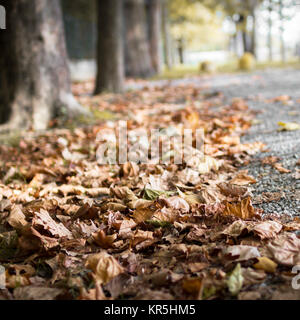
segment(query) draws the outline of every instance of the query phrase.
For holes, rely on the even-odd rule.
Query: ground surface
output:
[[[121,95],[104,94],[96,97],[91,97],[92,83],[75,84],[73,90],[78,100],[96,115],[92,122],[82,119],[81,127],[72,121],[66,128],[54,129],[38,134],[29,132],[11,145],[0,145],[0,299],[90,299],[94,300],[133,299],[300,299],[292,268],[300,263],[299,177],[300,173],[299,123],[300,89],[297,82],[300,77],[300,70],[275,70],[262,72],[198,77],[173,81],[128,81],[129,91]],[[181,164],[171,162],[142,163],[131,160],[125,163],[105,164],[98,159],[102,147],[114,146],[115,133],[113,129],[118,119],[127,120],[129,154],[135,155],[133,146],[139,146],[139,155],[149,156],[142,130],[160,129],[160,145],[167,145],[174,132],[181,138],[182,128],[190,129],[195,134],[197,129],[205,129],[205,157],[191,145]],[[161,155],[165,160],[170,153],[163,149]],[[174,151],[179,152],[180,143],[173,143]],[[277,131],[283,124],[287,131]]]
[[[251,73],[218,75],[199,80],[195,79],[174,80],[170,83],[175,86],[190,83],[206,88],[207,92],[223,92],[226,103],[231,103],[233,98],[244,98],[249,103],[249,107],[253,110],[258,111],[257,118],[249,132],[243,137],[243,141],[248,142],[261,141],[267,145],[268,151],[256,155],[257,160],[245,167],[258,181],[253,190],[255,195],[259,195],[263,192],[279,192],[283,195],[281,199],[258,205],[267,213],[273,213],[293,215],[300,215],[300,181],[293,178],[293,173],[296,167],[296,164],[300,157],[300,131],[278,131],[278,122],[296,122],[300,123],[300,70],[288,69],[268,70]],[[275,156],[281,158],[283,167],[291,170],[291,173],[286,174],[282,174],[272,167],[268,165],[262,165],[260,159],[267,156]],[[167,82],[155,82],[151,85],[160,85]],[[277,97],[282,97],[275,101],[269,101]]]

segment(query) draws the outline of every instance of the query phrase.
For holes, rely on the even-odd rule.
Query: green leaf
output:
[[[242,275],[242,271],[240,263],[238,263],[233,271],[231,272],[227,281],[227,285],[230,293],[235,296],[236,295],[238,294],[241,289],[243,285],[243,281],[244,279]]]
[[[147,200],[152,200],[150,201],[156,200],[159,196],[163,195],[170,196],[174,194],[174,192],[172,191],[165,191],[157,190],[146,188],[145,188],[143,192],[143,198]]]
[[[147,200],[154,200],[156,199],[161,195],[165,193],[162,191],[150,189],[144,189],[144,193],[143,198]]]
[[[153,225],[156,228],[161,228],[159,227],[163,228],[170,227],[172,224],[170,222],[155,220],[146,220],[146,223]]]

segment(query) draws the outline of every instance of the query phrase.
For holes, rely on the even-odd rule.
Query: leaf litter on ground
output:
[[[291,267],[300,262],[299,220],[283,221],[275,217],[262,215],[263,211],[253,205],[252,191],[258,181],[242,168],[242,164],[251,161],[251,156],[264,150],[265,146],[260,142],[242,144],[240,138],[251,126],[255,116],[244,99],[236,98],[229,104],[225,102],[222,94],[207,95],[204,89],[195,85],[150,87],[129,91],[121,95],[104,94],[94,97],[85,94],[90,85],[76,84],[73,91],[80,102],[97,113],[110,112],[116,119],[128,120],[128,129],[133,130],[130,143],[144,143],[138,139],[140,129],[160,128],[163,143],[171,132],[180,132],[184,128],[192,130],[194,140],[196,129],[203,129],[205,133],[205,156],[200,158],[200,153],[193,149],[182,165],[175,165],[172,153],[162,155],[164,160],[170,158],[170,162],[139,164],[130,162],[120,165],[99,165],[95,156],[99,144],[111,141],[112,118],[102,119],[84,127],[65,129],[53,129],[38,135],[30,131],[17,146],[0,145],[0,263],[5,267],[6,289],[1,291],[0,298],[23,299],[218,299],[270,299],[281,294],[280,283],[291,281]],[[262,164],[270,164],[283,173],[289,171],[278,164],[278,158],[264,158]],[[272,201],[282,195],[261,195],[261,201]],[[283,130],[296,130],[296,124],[282,124]]]

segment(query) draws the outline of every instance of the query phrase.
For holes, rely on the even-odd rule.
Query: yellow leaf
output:
[[[283,123],[285,122],[278,122],[278,125],[282,127],[277,130],[280,131],[291,131],[300,130],[300,124],[293,122]]]
[[[259,257],[258,260],[260,261],[255,264],[252,266],[256,269],[263,270],[269,273],[274,273],[276,271],[277,265],[275,262],[270,259],[266,257]]]
[[[202,286],[202,282],[201,279],[195,278],[193,279],[185,279],[183,282],[183,286],[182,284],[184,291],[185,291],[191,294],[198,294]]]

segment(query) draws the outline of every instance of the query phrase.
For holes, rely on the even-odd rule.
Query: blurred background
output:
[[[164,78],[180,77],[185,75],[197,74],[199,70],[213,72],[219,71],[228,72],[240,69],[239,60],[247,52],[254,56],[256,61],[255,68],[261,68],[279,66],[298,65],[300,61],[300,0],[160,0],[124,0],[123,13],[123,39],[125,51],[125,62],[126,76],[135,78],[156,76]],[[63,16],[72,80],[77,81],[89,80],[95,78],[97,67],[96,59],[98,32],[97,15],[97,0],[62,0]],[[136,62],[140,59],[144,59],[144,68],[132,67],[132,60]],[[130,53],[135,52],[137,45],[144,48],[142,56],[137,54],[134,59]],[[138,43],[130,39],[132,30],[141,30],[135,36],[139,35]],[[146,68],[149,60],[151,65]],[[145,29],[146,36],[142,34]]]

